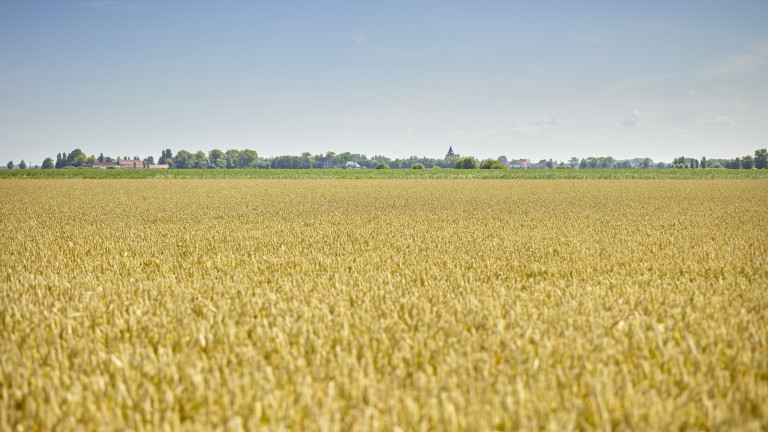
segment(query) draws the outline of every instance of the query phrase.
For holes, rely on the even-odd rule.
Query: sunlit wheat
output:
[[[297,430],[762,430],[768,427],[768,185],[765,180],[136,180],[5,180],[0,188],[0,430],[106,429]]]

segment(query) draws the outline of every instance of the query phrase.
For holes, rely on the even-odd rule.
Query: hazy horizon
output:
[[[582,2],[369,2],[185,2],[176,0],[30,1],[10,0],[0,5],[0,158],[33,165],[78,147],[88,155],[159,157],[161,150],[252,149],[265,156],[351,152],[400,158],[413,155],[441,158],[451,145],[457,153],[472,156],[567,160],[571,157],[610,156],[619,159],[646,157],[670,163],[677,156],[720,158],[742,157],[768,145],[768,3],[763,1],[646,3]]]

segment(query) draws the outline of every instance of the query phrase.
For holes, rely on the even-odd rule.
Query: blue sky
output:
[[[649,157],[670,162],[676,156],[737,157],[768,145],[768,1],[611,2],[607,1],[363,1],[311,2],[307,1],[47,0],[3,0],[0,4],[0,159],[35,163],[78,147],[88,155],[158,157],[162,150],[255,149],[261,156],[349,151],[371,155],[443,157],[450,145],[457,153],[475,156],[565,160],[573,156]]]

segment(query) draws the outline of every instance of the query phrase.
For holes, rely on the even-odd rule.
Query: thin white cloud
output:
[[[631,76],[623,80],[609,84],[601,93],[605,96],[610,96],[628,91],[635,90],[654,85],[673,78],[674,76],[670,74],[663,74],[665,75],[642,76]]]
[[[477,132],[466,132],[462,129],[458,129],[453,132],[447,134],[447,137],[452,138],[467,138],[484,137],[491,136],[495,134],[494,130],[481,131]]]
[[[417,112],[424,111],[428,105],[418,100],[414,100],[406,103],[392,103],[388,105],[385,109],[386,112],[403,115],[411,115]]]
[[[361,36],[357,34],[353,34],[352,37],[353,40],[358,44],[362,45],[366,43],[365,39]]]
[[[575,36],[575,40],[582,44],[588,45],[599,46],[604,46],[608,44],[606,39],[600,35],[592,34],[580,34]]]
[[[30,75],[35,72],[36,68],[29,68],[29,69],[10,71],[0,74],[0,80],[7,80],[15,78],[18,78]]]
[[[532,126],[555,127],[560,123],[558,117],[553,115],[554,116],[540,117],[532,117],[525,125]]]
[[[144,3],[135,3],[129,0],[106,0],[104,1],[99,1],[87,3],[86,2],[85,6],[93,8],[99,8],[115,10],[134,10],[152,8],[155,6]]]
[[[394,55],[399,54],[403,51],[399,48],[393,48],[381,46],[377,46],[379,47],[373,47],[374,51],[385,54],[390,55]]]
[[[719,115],[721,116],[716,116],[712,119],[708,120],[699,120],[698,124],[706,126],[734,126],[735,122],[731,119],[724,115]]]
[[[690,96],[699,96],[703,94],[703,90],[699,89],[695,89],[691,88],[688,93],[689,93]]]
[[[717,86],[717,93],[721,95],[734,97],[741,96],[743,92],[743,85],[740,84],[736,86]]]
[[[639,128],[639,123],[642,117],[637,109],[633,109],[632,111],[624,121],[622,124],[622,128],[629,130],[634,130]]]
[[[671,122],[675,122],[687,119],[691,116],[689,114],[682,111],[677,111],[679,112],[668,113],[663,115],[662,118],[665,121]]]
[[[701,78],[712,79],[727,76],[747,74],[755,71],[762,65],[768,63],[768,46],[756,46],[752,52],[736,54],[728,56],[725,60],[718,64],[711,66],[700,74]]]
[[[533,116],[528,121],[520,123],[521,122],[516,123],[511,130],[514,132],[522,134],[530,134],[539,132],[543,130],[547,130],[555,128],[559,124],[559,120],[557,116],[545,116],[543,117]]]
[[[520,126],[516,126],[512,128],[512,131],[518,133],[525,134],[529,134],[538,132],[541,128],[538,126],[532,126],[522,125]]]

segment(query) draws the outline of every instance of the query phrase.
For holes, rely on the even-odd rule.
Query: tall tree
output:
[[[26,169],[27,167],[27,166],[24,160],[22,159],[20,163],[19,164],[19,169]]]
[[[744,169],[753,169],[754,167],[754,160],[752,156],[750,155],[746,155],[748,156],[744,156],[741,160],[741,168]]]
[[[193,168],[199,169],[203,169],[207,168],[207,158],[204,152],[202,151],[197,151],[193,156]]]
[[[224,152],[218,149],[212,149],[208,155],[208,168],[221,169],[226,168],[227,165]]]
[[[87,158],[84,154],[80,148],[74,150],[66,156],[66,162],[67,166],[80,166],[84,165]],[[79,157],[82,156],[82,158]]]
[[[170,166],[168,167],[173,167],[173,155],[171,149],[161,150],[161,155],[158,160],[158,164],[166,164]]]
[[[11,161],[10,160],[7,164],[7,168],[9,169],[13,169],[14,167],[14,163]]]
[[[194,167],[194,155],[189,152],[185,150],[179,150],[173,160],[173,164],[174,168],[184,169],[188,169]]]
[[[707,167],[707,161],[706,157],[702,157],[701,160],[701,164],[700,162],[701,168],[706,169]]]
[[[760,169],[768,169],[768,150],[765,149],[755,150],[754,162],[755,168]]]

